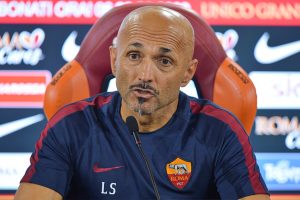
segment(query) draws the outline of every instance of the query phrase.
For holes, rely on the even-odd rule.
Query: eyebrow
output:
[[[135,42],[131,44],[128,46],[133,46],[137,48],[142,48],[144,46],[142,44],[138,42]]]
[[[171,49],[163,47],[160,47],[159,50],[160,53],[165,54],[163,53],[168,53],[172,51]],[[137,48],[143,48],[144,47],[143,44],[142,44],[138,42],[134,42],[134,43],[129,44],[129,46],[133,46]]]
[[[160,47],[159,51],[162,53],[167,53],[171,52],[171,49],[163,47]]]

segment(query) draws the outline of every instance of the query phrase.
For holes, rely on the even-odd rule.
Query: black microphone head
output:
[[[134,132],[138,132],[139,130],[138,124],[136,119],[134,118],[136,117],[130,116],[129,115],[126,119],[126,124],[128,128],[131,133]]]

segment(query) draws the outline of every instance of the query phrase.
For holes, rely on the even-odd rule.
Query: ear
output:
[[[185,87],[193,77],[196,71],[198,63],[198,60],[196,59],[192,59],[194,60],[191,60],[184,74],[184,76],[180,86],[183,87]]]
[[[110,54],[110,58],[111,70],[113,75],[116,76],[116,52],[117,52],[115,47],[111,46],[109,48]]]

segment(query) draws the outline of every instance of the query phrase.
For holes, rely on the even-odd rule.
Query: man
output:
[[[191,98],[180,92],[179,88],[187,85],[194,75],[198,60],[192,59],[194,48],[194,35],[192,26],[187,19],[175,11],[163,7],[149,6],[140,8],[130,13],[123,21],[118,33],[116,45],[110,49],[112,71],[116,78],[118,92],[101,94],[86,100],[74,103],[63,108],[50,120],[36,145],[36,149],[31,158],[31,164],[22,180],[15,199],[156,199],[200,199],[269,199],[266,187],[261,177],[246,132],[232,115],[208,101]],[[143,159],[125,123],[128,116],[133,116],[137,119],[140,135],[144,150],[154,177],[153,183]]]

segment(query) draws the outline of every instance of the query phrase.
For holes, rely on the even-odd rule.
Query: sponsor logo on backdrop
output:
[[[37,28],[31,32],[25,31],[20,32],[15,32],[11,35],[6,31],[0,38],[0,65],[18,65],[22,63],[33,66],[38,64],[44,57],[43,53],[41,48],[40,48],[44,41],[45,37],[45,32],[41,28]]]
[[[300,163],[299,156],[300,158],[300,153],[256,153],[257,162],[260,168],[261,173],[266,184],[269,190],[273,190],[299,191],[300,179]]]
[[[256,88],[257,95],[258,101],[258,109],[300,109],[300,72],[280,72],[252,71],[249,75],[253,82]]]
[[[212,24],[237,24],[260,25],[274,25],[281,26],[294,25],[299,24],[300,14],[300,2],[285,2],[279,1],[275,2],[263,1],[234,1],[227,0],[223,1],[200,1],[200,14],[205,18]]]
[[[44,119],[44,115],[42,114],[38,114],[33,116],[32,116],[8,122],[1,124],[0,125],[0,138],[18,131],[22,129],[32,125],[41,121]]]
[[[80,46],[81,45],[77,45],[75,41],[78,34],[76,31],[74,31],[70,33],[70,34],[66,39],[63,44],[61,52],[62,56],[65,61],[69,62],[74,59],[78,52],[79,52]]]
[[[0,106],[5,108],[9,107],[14,108],[42,108],[43,104],[43,99],[45,90],[47,85],[51,80],[51,74],[49,71],[43,70],[30,71],[30,70],[25,71],[20,70],[16,71],[12,70],[10,71],[2,70],[0,73]]]
[[[272,1],[239,1],[225,0],[221,1],[217,0],[203,1],[181,1],[163,1],[169,3],[176,4],[188,9],[192,9],[197,13],[207,19],[210,24],[215,25],[266,25],[287,26],[291,25],[295,26],[300,25],[300,3],[291,1]],[[28,0],[24,1],[21,0],[17,1],[0,1],[0,23],[34,23],[38,24],[51,23],[55,24],[60,23],[66,24],[70,23],[77,24],[93,24],[98,18],[102,16],[114,7],[130,3],[142,2],[139,0],[128,0],[122,1],[118,0],[102,1],[97,0],[83,1],[51,1],[47,0],[43,1]],[[151,0],[145,2],[163,2],[160,0]]]
[[[291,150],[300,149],[300,125],[298,116],[294,116],[290,117],[286,116],[273,116],[269,117],[265,116],[256,116],[255,121],[255,134],[259,136],[265,135],[270,136],[286,136],[285,140],[285,144],[287,148]]]
[[[229,29],[223,33],[219,32],[216,32],[216,35],[217,37],[220,41],[223,47],[226,52],[227,56],[236,61],[238,60],[238,55],[237,57],[236,52],[234,49],[238,41],[239,37],[238,33],[233,29]]]
[[[23,176],[26,170],[29,165],[29,160],[31,153],[0,153],[0,190],[15,190],[19,187],[19,182]]]
[[[37,21],[31,20],[34,23],[94,23],[98,17],[99,18],[113,8],[122,5],[135,2],[140,2],[139,0],[135,0],[119,1],[117,0],[107,1],[46,1],[25,1],[0,1],[0,18],[3,18],[2,24],[8,22],[17,23],[13,21],[8,20],[14,18],[18,19],[18,23],[26,23],[30,22],[31,18],[42,19],[46,19]],[[177,4],[186,8],[191,8],[190,2],[186,1],[169,1],[169,3]],[[157,0],[153,2],[160,2]],[[60,19],[65,18],[64,21]]]
[[[265,32],[259,39],[255,47],[254,51],[254,55],[257,61],[263,64],[271,64],[280,61],[296,54],[300,52],[300,40],[287,43],[274,46],[269,46],[268,43],[270,37],[269,33]]]

